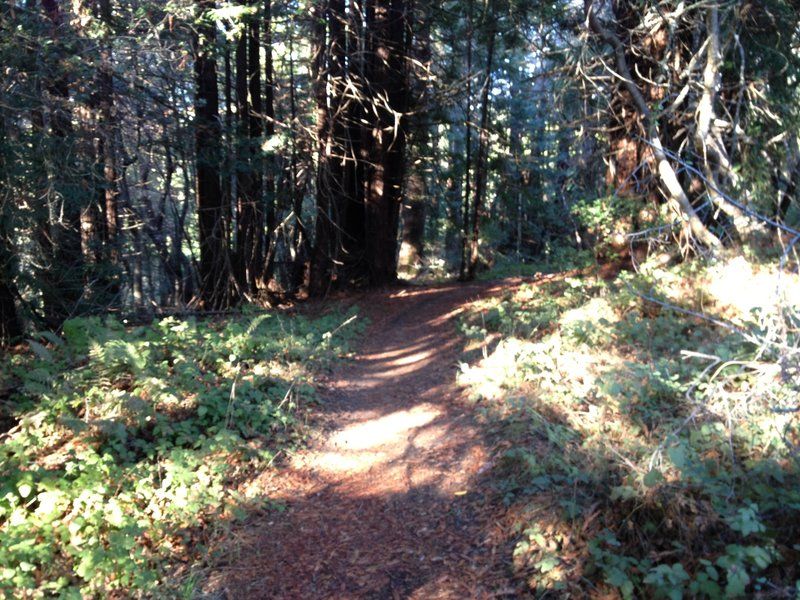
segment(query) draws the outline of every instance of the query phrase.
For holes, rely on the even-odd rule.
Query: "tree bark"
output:
[[[264,214],[262,200],[262,162],[260,158],[261,124],[261,87],[259,45],[259,23],[257,18],[249,17],[249,21],[242,26],[236,54],[236,86],[238,129],[236,170],[237,178],[237,245],[236,254],[237,278],[241,292],[253,300],[256,296],[264,273]]]
[[[38,238],[44,255],[44,266],[38,275],[42,284],[45,325],[52,329],[58,328],[64,320],[76,314],[82,310],[85,287],[85,269],[81,230],[82,204],[76,196],[76,187],[69,176],[75,171],[71,162],[74,157],[71,139],[74,132],[69,94],[69,83],[59,57],[66,51],[61,40],[64,23],[58,2],[51,0],[42,0],[42,6],[51,25],[53,45],[59,50],[53,53],[54,62],[48,66],[45,76],[47,90],[53,100],[50,106],[49,123],[36,121],[42,114],[33,116],[34,128],[46,136],[46,124],[49,124],[50,139],[45,141],[50,155],[49,165],[44,167],[47,179],[42,195],[47,204],[39,224]],[[49,102],[43,98],[43,105]]]
[[[312,70],[316,107],[316,132],[317,154],[315,236],[310,266],[309,295],[317,297],[325,295],[328,291],[335,275],[334,267],[338,257],[338,250],[336,221],[338,220],[334,199],[334,186],[337,182],[338,165],[334,154],[333,119],[336,97],[332,97],[329,105],[328,81],[343,77],[340,55],[343,50],[343,30],[337,22],[343,12],[343,3],[339,0],[322,0],[314,9],[312,14],[315,25],[313,33]]]
[[[672,166],[664,149],[655,120],[640,89],[636,84],[629,68],[625,48],[618,36],[603,26],[596,14],[594,0],[585,0],[585,12],[591,30],[611,46],[614,52],[615,64],[621,86],[629,93],[635,108],[638,112],[646,132],[646,141],[653,156],[659,178],[665,189],[668,204],[673,213],[680,217],[684,224],[684,231],[688,236],[692,236],[712,251],[722,246],[720,240],[710,232],[696,213]]]
[[[471,122],[472,73],[473,35],[473,6],[474,0],[468,0],[468,17],[466,81],[465,142],[465,156],[464,181],[462,207],[461,250],[460,273],[459,280],[466,281],[469,277],[469,243],[470,221],[470,196],[472,189],[471,169],[472,153],[472,126]]]
[[[300,184],[300,175],[298,167],[298,152],[297,135],[292,135],[291,143],[290,174],[289,172],[291,204],[294,216],[290,254],[292,260],[291,271],[291,289],[293,293],[299,290],[305,283],[305,262],[308,256],[306,228],[303,218],[303,191]],[[292,128],[297,127],[297,108],[293,37],[289,36],[289,77],[290,111]]]
[[[4,205],[4,201],[0,201],[0,349],[23,334],[23,326],[18,313],[16,303],[17,291],[15,282],[17,267],[13,245],[10,237],[13,229]],[[0,169],[5,173],[6,159],[4,154],[0,154]],[[1,120],[0,125],[4,125]]]
[[[474,279],[479,260],[480,223],[486,191],[488,151],[489,141],[489,116],[490,106],[489,99],[496,35],[495,26],[491,23],[488,40],[486,65],[483,84],[481,91],[481,116],[478,151],[476,159],[475,186],[475,195],[472,208],[470,248],[469,263],[467,277],[470,280]]]
[[[116,127],[114,116],[113,67],[112,47],[110,43],[111,31],[106,31],[105,47],[101,51],[101,61],[98,71],[98,90],[100,106],[101,148],[104,184],[104,195],[103,199],[105,223],[104,240],[106,247],[106,260],[113,265],[118,265],[120,258],[120,250],[118,237],[119,231],[118,187],[119,171],[117,160]],[[108,30],[112,25],[112,9],[110,0],[100,0],[99,5],[100,18]],[[114,283],[114,293],[118,292],[119,283]]]
[[[319,167],[317,209],[317,234],[311,273],[310,293],[318,295],[324,292],[335,277],[340,285],[383,285],[396,279],[397,261],[396,255],[400,203],[405,164],[405,117],[408,101],[408,86],[405,68],[406,51],[408,46],[405,0],[370,0],[362,5],[345,5],[344,0],[331,0],[326,6],[325,20],[318,19],[318,46],[315,50],[315,73],[318,119]]]
[[[372,129],[365,203],[366,211],[366,256],[370,285],[383,285],[393,282],[397,275],[397,238],[405,163],[405,124],[408,100],[408,83],[404,65],[407,50],[405,6],[403,0],[374,0],[374,19],[371,23],[369,57],[371,68],[367,75],[378,117]]]
[[[266,217],[266,254],[262,277],[263,284],[267,285],[274,277],[275,257],[277,242],[277,207],[276,178],[277,166],[276,155],[274,151],[270,151],[264,162],[264,189],[266,205],[264,209]],[[266,139],[271,141],[276,132],[275,123],[275,84],[272,48],[273,43],[272,20],[272,0],[264,0],[263,34],[263,46],[265,50],[264,75],[263,129]],[[251,127],[257,127],[260,138],[262,129],[261,104],[259,100],[258,110],[253,115],[259,117],[251,122]],[[259,47],[255,35],[251,37],[251,56],[259,53]],[[251,80],[251,93],[255,93],[255,87],[258,86],[259,94],[261,89],[260,76],[256,80],[255,73]]]
[[[214,56],[215,32],[214,25],[200,24],[194,37],[194,66],[196,83],[195,122],[196,200],[198,216],[200,256],[200,286],[198,302],[202,309],[216,310],[227,308],[232,302],[231,277],[229,262],[227,227],[220,177],[221,156],[219,110],[216,69],[216,60]],[[213,10],[215,4],[214,0],[196,0],[201,11]]]

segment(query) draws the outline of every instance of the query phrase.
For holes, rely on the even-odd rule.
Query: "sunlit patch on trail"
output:
[[[366,411],[357,422],[334,433],[319,451],[304,454],[294,468],[315,471],[318,484],[330,485],[350,497],[373,497],[377,494],[404,494],[423,487],[443,498],[452,498],[455,490],[464,490],[468,480],[487,462],[486,452],[481,447],[463,444],[463,439],[470,439],[471,432],[461,423],[446,419],[440,407],[426,403],[382,416],[372,416]],[[449,464],[448,476],[443,476],[442,467]]]
[[[384,361],[382,365],[400,366],[412,364],[431,358],[434,351],[433,349],[422,349],[424,346],[419,350],[412,353],[413,348],[404,348],[400,350],[384,352],[367,356],[368,360],[377,360]],[[395,375],[393,372],[388,374]]]
[[[424,348],[430,347],[432,336],[426,336],[425,338],[421,338],[418,343],[411,345],[405,345],[363,355],[362,360],[367,362],[378,361],[400,357],[413,353],[421,353]]]
[[[410,409],[395,412],[380,418],[351,426],[332,436],[330,443],[346,451],[351,450],[359,451],[372,449],[386,445],[392,444],[407,437],[412,431],[429,423],[441,415],[441,411],[430,405],[418,405]]]
[[[310,457],[311,465],[327,474],[338,474],[368,471],[402,456],[406,452],[415,431],[429,424],[442,414],[434,406],[422,404],[407,410],[399,411],[377,418],[358,422],[334,434],[326,444],[322,452],[316,453]]]

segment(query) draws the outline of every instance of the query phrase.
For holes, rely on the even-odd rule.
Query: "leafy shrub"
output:
[[[795,597],[800,587],[800,473],[797,398],[797,323],[793,311],[740,316],[708,291],[718,265],[704,271],[696,265],[650,268],[607,285],[568,277],[508,291],[502,300],[476,303],[464,320],[464,331],[492,343],[493,352],[474,364],[462,365],[462,381],[477,391],[491,379],[496,393],[478,395],[482,413],[502,425],[507,449],[498,462],[502,474],[501,491],[519,516],[514,566],[537,594],[567,593],[578,598],[593,591],[630,598],[734,598],[758,594]],[[496,353],[507,351],[509,339],[519,339],[510,363],[495,371]]]
[[[246,510],[249,502],[268,502],[268,498],[245,501],[236,491],[237,483],[272,460],[276,451],[299,438],[297,413],[312,396],[311,373],[347,351],[347,341],[362,325],[340,329],[344,316],[334,314],[315,320],[269,314],[249,314],[222,322],[167,317],[146,326],[128,328],[113,319],[74,319],[65,323],[62,337],[45,334],[30,343],[30,352],[8,356],[1,369],[14,380],[12,400],[20,425],[0,438],[0,596],[19,597],[101,598],[122,591],[130,596],[175,596],[191,593],[191,581],[174,583],[168,576],[179,562],[203,560],[202,530]]]

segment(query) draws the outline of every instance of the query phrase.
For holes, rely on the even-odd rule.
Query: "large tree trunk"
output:
[[[337,280],[340,286],[349,285],[363,285],[369,283],[369,257],[365,252],[367,232],[366,224],[367,214],[365,203],[371,181],[370,164],[377,164],[381,159],[371,154],[380,150],[374,147],[372,136],[375,132],[368,126],[376,117],[370,110],[377,110],[372,100],[374,91],[369,78],[372,67],[371,44],[371,31],[374,26],[374,0],[368,0],[358,5],[351,5],[341,18],[346,21],[346,30],[342,42],[345,49],[345,65],[343,69],[343,77],[337,96],[341,98],[341,104],[335,115],[333,125],[335,144],[341,165],[335,185],[339,219],[337,223],[340,232],[339,245],[340,262]]]
[[[263,237],[264,217],[262,201],[262,162],[259,157],[261,132],[261,100],[259,42],[259,19],[251,17],[240,33],[236,57],[236,87],[238,126],[239,135],[237,142],[237,249],[236,254],[237,277],[240,289],[247,297],[255,298],[264,271],[264,250]]]
[[[467,276],[471,281],[475,276],[479,260],[480,224],[486,191],[489,136],[489,93],[491,86],[491,82],[496,34],[494,25],[490,25],[489,37],[487,47],[487,57],[483,85],[481,91],[481,116],[478,153],[476,159],[475,188],[475,196],[473,202],[471,218],[471,231],[468,272]],[[493,18],[489,12],[489,19]]]
[[[0,348],[22,335],[23,329],[17,313],[15,294],[11,282],[5,279],[6,274],[2,273],[0,281]],[[0,264],[0,269],[6,270],[5,266]]]
[[[105,216],[104,242],[106,246],[106,260],[113,265],[118,265],[120,258],[120,250],[118,237],[119,231],[118,221],[119,217],[118,201],[119,193],[118,187],[119,171],[117,163],[116,125],[114,115],[113,70],[112,51],[109,39],[111,31],[106,36],[105,47],[101,51],[101,61],[98,71],[97,90],[100,104],[101,150],[104,184],[104,196],[103,201]],[[110,28],[112,24],[111,0],[100,0],[99,6],[100,16],[106,28]],[[114,287],[116,292],[119,286],[115,282]]]
[[[397,273],[397,237],[405,164],[405,123],[408,100],[408,84],[405,63],[407,47],[405,6],[403,0],[375,0],[369,34],[371,41],[368,57],[370,70],[367,75],[378,114],[377,122],[372,127],[365,203],[366,211],[366,256],[370,285],[382,285],[395,281]]]
[[[408,142],[406,153],[406,178],[401,213],[403,231],[399,257],[399,270],[409,275],[415,274],[422,263],[424,256],[426,214],[433,201],[427,182],[426,175],[430,168],[430,150],[431,132],[428,114],[428,95],[431,90],[430,71],[432,59],[430,19],[420,6],[412,7],[413,12],[415,31],[408,51],[411,55],[411,64],[409,78],[409,116],[406,120]]]
[[[265,165],[265,177],[264,181],[266,226],[266,255],[262,278],[265,286],[274,278],[275,256],[277,245],[277,207],[276,180],[277,166],[276,155],[274,151],[270,151],[266,158]],[[265,50],[264,75],[265,80],[263,110],[264,129],[265,139],[270,140],[276,134],[275,123],[275,86],[272,47],[272,0],[265,0],[263,8],[264,12],[263,21],[264,32],[263,39],[263,46]],[[251,129],[258,128],[258,135],[261,136],[261,116],[262,108],[259,100],[258,110],[254,112],[251,122]],[[260,93],[260,79],[253,74],[250,81],[252,95],[256,94],[256,84]],[[259,52],[257,38],[254,34],[251,38],[251,57]]]
[[[0,348],[10,341],[22,335],[23,327],[17,311],[16,300],[17,294],[15,279],[17,268],[14,250],[10,238],[12,230],[10,220],[5,213],[5,199],[0,199]],[[5,156],[0,156],[0,168],[6,168]]]
[[[315,241],[311,262],[309,293],[313,296],[325,295],[335,280],[348,279],[352,272],[352,266],[358,259],[358,245],[354,241],[363,227],[358,226],[359,219],[363,219],[363,208],[359,211],[355,200],[356,192],[357,132],[350,121],[355,101],[352,90],[346,97],[347,84],[352,82],[352,72],[357,69],[346,53],[348,48],[347,19],[344,0],[330,0],[322,3],[318,9],[313,68],[317,114],[317,130],[318,160]],[[358,19],[353,15],[353,28]]]
[[[472,161],[472,113],[471,109],[472,93],[473,23],[473,8],[474,0],[468,0],[468,18],[466,75],[465,146],[465,161],[462,209],[461,248],[460,274],[459,279],[465,282],[469,277],[469,254],[470,208],[470,199],[473,188],[473,182],[471,177]]]
[[[321,296],[327,293],[334,277],[334,266],[337,260],[338,252],[334,187],[337,181],[338,164],[334,151],[332,115],[334,114],[336,97],[332,97],[329,105],[328,80],[343,77],[341,54],[343,50],[343,30],[338,20],[343,12],[343,2],[335,0],[322,0],[315,8],[312,15],[315,25],[313,35],[312,70],[316,107],[317,167],[316,189],[315,237],[310,266],[309,293],[313,296]]]
[[[340,284],[382,285],[395,280],[400,200],[405,164],[405,138],[404,123],[408,97],[405,58],[408,43],[404,0],[370,0],[360,7],[337,0],[331,0],[326,8],[324,24],[317,32],[318,44],[315,54],[315,71],[318,114],[319,157],[317,233],[311,273],[311,294],[323,293],[335,276]]]
[[[216,64],[214,56],[215,30],[213,25],[200,24],[194,37],[196,92],[195,112],[196,192],[199,232],[200,262],[200,280],[199,303],[203,309],[220,309],[228,307],[232,301],[231,276],[229,264],[227,226],[220,177],[221,154],[218,92],[217,87]],[[196,0],[202,11],[214,9],[214,0]]]
[[[52,102],[43,98],[43,106],[49,105],[49,120],[45,123],[40,112],[32,116],[34,128],[44,136],[43,145],[49,155],[43,168],[46,178],[41,196],[46,204],[40,217],[38,238],[44,257],[44,268],[37,274],[43,290],[42,298],[46,326],[55,330],[66,319],[79,313],[84,305],[85,268],[81,232],[81,201],[78,196],[78,183],[69,177],[75,171],[72,138],[74,133],[68,80],[60,57],[67,51],[61,41],[61,30],[65,25],[58,3],[53,0],[43,0],[42,5],[52,27],[52,43],[59,51],[53,52],[54,62],[48,65],[43,78]]]
[[[290,173],[289,174],[291,203],[294,219],[294,227],[292,231],[290,254],[292,260],[290,289],[293,293],[297,291],[305,284],[305,262],[308,257],[308,243],[306,229],[303,217],[303,190],[300,182],[301,178],[299,168],[297,136],[293,135],[291,141]],[[289,82],[291,122],[293,129],[297,124],[298,113],[297,108],[293,38],[289,36]]]

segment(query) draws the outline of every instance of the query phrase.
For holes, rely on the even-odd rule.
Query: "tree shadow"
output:
[[[711,332],[702,330],[701,323],[655,316],[644,326],[630,320],[598,326],[599,315],[593,315],[583,325],[563,334],[575,336],[587,346],[587,353],[602,354],[604,347],[625,347],[626,360],[608,361],[603,371],[579,381],[557,371],[565,358],[562,343],[556,344],[555,372],[543,374],[550,366],[519,364],[529,382],[507,390],[501,398],[481,400],[479,407],[501,430],[508,442],[497,466],[510,516],[520,531],[513,559],[517,577],[527,580],[526,588],[537,597],[649,597],[676,591],[722,596],[735,593],[737,581],[750,592],[768,588],[778,597],[793,597],[798,563],[796,515],[797,463],[777,455],[762,454],[757,431],[751,429],[752,440],[730,434],[731,421],[704,410],[699,398],[686,394],[686,387],[702,369],[680,367],[680,360],[649,363],[646,359],[700,340],[713,343]],[[565,383],[559,392],[536,383],[540,379]],[[524,360],[534,361],[543,358],[534,352]],[[569,384],[577,384],[582,391],[569,390]]]

